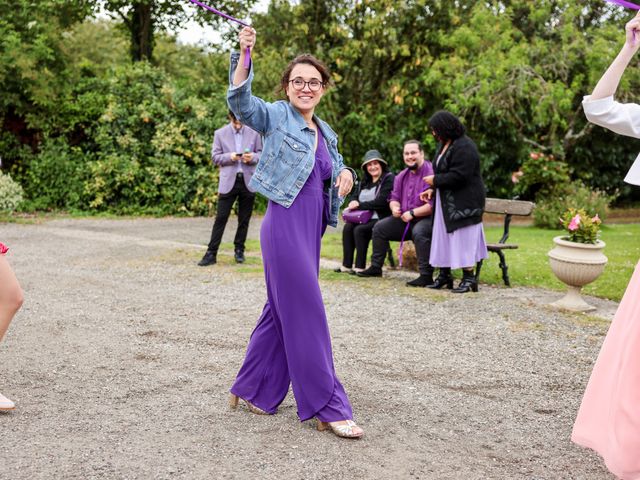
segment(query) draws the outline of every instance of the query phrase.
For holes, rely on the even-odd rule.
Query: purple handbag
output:
[[[369,222],[372,218],[373,214],[373,210],[351,210],[345,209],[342,214],[342,218],[345,223],[360,224],[364,224]]]
[[[374,211],[370,210],[353,210],[345,209],[342,214],[342,218],[345,223],[360,224],[366,224],[372,219]],[[382,178],[376,190],[376,197],[381,188],[382,184],[389,173],[386,173]]]

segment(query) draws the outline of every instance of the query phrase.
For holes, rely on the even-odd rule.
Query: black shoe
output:
[[[458,286],[451,291],[454,293],[466,293],[471,291],[476,292],[478,291],[478,285],[477,280],[473,271],[463,271],[463,277]]]
[[[374,266],[370,266],[370,267],[360,272],[357,272],[356,275],[360,277],[382,277],[382,269],[379,267]]]
[[[415,279],[411,281],[406,282],[407,287],[408,286],[415,287],[426,287],[434,284],[433,276],[431,275],[424,274],[420,274],[420,276]]]
[[[216,255],[213,251],[208,250],[207,251],[203,257],[199,262],[198,265],[201,266],[207,266],[211,265],[216,264]]]
[[[451,289],[453,288],[453,278],[451,274],[450,268],[441,268],[438,276],[435,280],[431,285],[427,285],[427,288],[436,289],[441,289],[444,287]]]
[[[234,256],[236,263],[244,263],[245,261],[245,259],[244,252],[240,250],[236,250]]]

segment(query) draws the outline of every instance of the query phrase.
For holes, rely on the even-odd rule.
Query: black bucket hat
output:
[[[388,166],[387,162],[383,159],[379,151],[375,150],[370,150],[365,153],[361,167],[363,169],[365,169],[366,164],[370,163],[370,162],[375,160],[379,162],[384,165],[384,168]]]

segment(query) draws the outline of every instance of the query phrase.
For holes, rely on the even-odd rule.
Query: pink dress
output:
[[[604,341],[587,386],[573,429],[572,440],[576,443],[594,450],[603,457],[608,469],[619,478],[627,480],[640,480],[640,263],[638,263]],[[586,97],[583,104],[588,120],[627,136],[640,137],[640,106],[633,104],[623,105],[614,101],[612,97],[593,101]],[[640,161],[636,160],[624,181],[640,186]]]

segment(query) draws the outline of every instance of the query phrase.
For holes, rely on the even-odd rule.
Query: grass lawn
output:
[[[519,249],[505,251],[511,284],[515,286],[531,286],[563,291],[566,287],[552,274],[546,253],[553,248],[553,237],[563,233],[559,231],[545,230],[530,226],[511,226],[509,242],[519,244]],[[604,252],[609,261],[602,276],[597,280],[583,289],[584,293],[614,300],[620,301],[636,264],[640,258],[640,224],[611,224],[603,227],[601,238],[606,244]],[[341,234],[328,231],[323,240],[322,257],[340,261],[342,257]],[[481,282],[489,284],[503,284],[496,254],[492,254],[483,264]],[[485,227],[487,242],[497,242],[502,235],[502,226]],[[398,242],[392,242],[392,247],[397,255]]]

